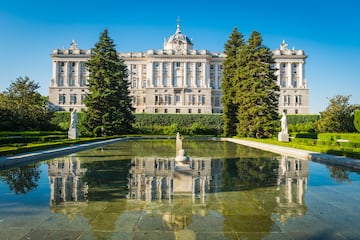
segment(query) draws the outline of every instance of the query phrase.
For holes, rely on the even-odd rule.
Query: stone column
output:
[[[147,77],[146,82],[147,80],[147,86],[149,87],[153,87],[153,62],[149,62],[148,64],[147,62]]]
[[[81,78],[81,74],[82,76],[81,71],[81,63],[82,62],[78,61],[76,63],[76,69],[75,71],[77,75],[77,81],[76,79],[75,84],[78,88],[81,84],[80,85]]]
[[[215,67],[214,72],[214,77],[215,85],[215,89],[219,89],[220,87],[220,85],[218,75],[218,69],[219,65],[217,64],[218,63],[214,64],[214,69]]]
[[[183,72],[182,83],[181,87],[187,87],[187,62],[183,62]]]
[[[53,61],[52,64],[52,86],[58,86],[58,75],[59,71],[58,66],[59,65],[57,61]]]
[[[291,65],[292,67],[292,62],[288,62],[287,65],[287,72],[288,78],[287,85],[288,89],[289,87],[292,88],[292,72]]]
[[[68,81],[69,83],[69,62],[67,61],[65,62],[64,63],[64,74],[63,72],[64,76],[64,86],[67,87],[69,86]]]
[[[275,65],[276,69],[279,69],[276,71],[277,75],[277,82],[278,86],[281,86],[281,79],[282,75],[281,70],[281,66],[279,62],[278,61]]]
[[[173,87],[173,80],[174,76],[173,69],[174,62],[172,60],[170,63],[169,71],[170,75],[169,82],[170,80],[169,85],[171,87]]]
[[[203,68],[204,75],[203,73],[204,79],[202,87],[208,87],[209,85],[209,80],[210,76],[209,69],[209,64],[206,60],[203,64],[204,65]]]
[[[158,82],[159,80],[158,85],[160,87],[164,87],[163,82],[163,64],[164,64],[163,62],[159,62],[158,75],[159,75]]]
[[[305,86],[304,81],[304,67],[302,62],[298,64],[298,69],[299,83],[299,87],[301,88],[305,87],[304,84]]]

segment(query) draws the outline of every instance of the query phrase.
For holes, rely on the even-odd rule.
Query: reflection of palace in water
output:
[[[196,198],[200,198],[204,203],[206,194],[210,191],[215,192],[219,190],[220,186],[221,176],[222,160],[218,159],[202,158],[193,158],[189,160],[187,168],[177,168],[173,158],[138,157],[131,160],[131,166],[129,177],[129,187],[128,199],[132,199],[149,201],[156,200],[167,200],[171,201],[173,194],[187,194],[192,196],[194,201]]]
[[[59,158],[48,163],[48,173],[50,185],[50,206],[63,205],[85,202],[87,201],[88,187],[86,183],[83,183],[83,177],[87,169],[81,168],[81,164],[79,159],[77,159],[72,155],[69,157]]]
[[[178,166],[174,158],[146,157],[132,157],[128,177],[128,188],[126,196],[129,203],[133,200],[138,200],[146,202],[167,202],[173,204],[178,195],[182,202],[185,198],[192,202],[193,208],[198,204],[207,204],[207,193],[212,193],[221,192],[221,181],[224,159],[217,159],[194,157],[189,159],[185,166]],[[279,161],[277,183],[274,194],[276,205],[275,209],[272,210],[277,221],[285,222],[290,217],[302,216],[306,211],[306,206],[304,202],[308,179],[308,161],[291,158],[286,156],[282,156]],[[50,184],[50,206],[66,205],[64,206],[80,204],[88,201],[87,197],[89,189],[87,183],[82,182],[87,169],[81,167],[81,163],[79,159],[72,155],[69,157],[56,159],[48,163],[48,172]]]
[[[282,211],[278,213],[281,217],[278,221],[285,222],[288,217],[296,216],[300,216],[304,214],[306,210],[304,199],[308,181],[309,169],[307,160],[301,160],[292,158],[282,155],[279,163],[279,167],[278,186],[279,193],[276,199],[278,206],[278,208]]]

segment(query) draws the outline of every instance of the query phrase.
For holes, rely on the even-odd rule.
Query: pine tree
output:
[[[275,69],[273,68],[274,62],[272,57],[272,53],[270,49],[262,45],[262,39],[260,33],[254,31],[251,35],[245,47],[237,54],[237,65],[241,65],[243,66],[236,69],[236,77],[243,80],[237,82],[236,89],[237,89],[236,94],[235,101],[238,105],[237,120],[238,120],[237,129],[237,136],[258,137],[270,137],[274,132],[278,119],[278,109],[279,87],[276,83]]]
[[[88,86],[89,92],[84,101],[87,108],[84,126],[87,128],[88,134],[98,136],[108,136],[127,133],[131,129],[131,125],[134,120],[132,109],[131,99],[129,95],[129,83],[127,79],[126,67],[117,54],[113,40],[108,35],[108,31],[106,28],[101,34],[99,40],[93,49],[91,58],[86,64],[89,71],[89,75]]]
[[[238,111],[238,105],[234,101],[236,90],[234,85],[236,80],[234,77],[235,70],[238,68],[236,60],[236,56],[241,47],[244,46],[244,41],[243,36],[235,27],[232,32],[229,38],[224,47],[226,57],[223,64],[222,92],[223,94],[222,100],[223,108],[224,132],[224,136],[232,136],[236,135],[236,125],[238,121],[236,116]]]

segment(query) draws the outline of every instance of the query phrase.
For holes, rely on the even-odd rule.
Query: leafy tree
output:
[[[316,130],[319,132],[355,132],[354,122],[353,124],[354,114],[355,110],[359,108],[359,106],[349,104],[350,95],[346,96],[341,95],[337,95],[330,99],[330,103],[324,111],[320,113],[320,119],[316,123]]]
[[[357,131],[360,132],[360,110],[356,110],[358,111],[355,111],[354,116],[354,125]]]
[[[2,121],[0,128],[4,130],[45,130],[49,127],[50,115],[46,107],[47,103],[47,98],[42,96],[37,90],[40,88],[39,84],[29,79],[26,75],[25,78],[20,77],[13,81],[3,94],[1,94],[0,101],[0,117]]]
[[[117,54],[113,40],[108,35],[108,31],[106,28],[101,34],[99,40],[92,49],[93,53],[90,60],[86,64],[89,71],[89,78],[88,85],[89,93],[84,100],[87,107],[87,111],[84,124],[90,135],[101,136],[109,136],[129,132],[131,125],[134,120],[132,112],[131,98],[129,96],[129,83],[127,79],[126,67]]]
[[[223,105],[224,135],[227,136],[231,136],[236,135],[236,125],[238,121],[236,117],[238,110],[238,104],[234,103],[235,92],[236,94],[235,83],[236,79],[234,77],[235,70],[239,67],[237,64],[236,57],[238,52],[244,44],[243,36],[235,27],[232,32],[229,38],[224,47],[226,56],[223,65],[222,91],[223,95],[222,100]]]
[[[262,45],[262,39],[260,33],[254,31],[248,40],[246,46],[241,49],[237,55],[237,66],[235,78],[237,79],[235,87],[236,89],[235,102],[238,106],[237,118],[238,122],[237,127],[237,135],[251,137],[269,137],[273,134],[278,123],[278,109],[279,87],[276,83],[275,69],[273,67],[274,62],[271,50]]]

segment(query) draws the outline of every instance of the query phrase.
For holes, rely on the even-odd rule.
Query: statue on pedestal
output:
[[[280,119],[281,125],[281,132],[279,132],[278,137],[278,141],[287,142],[289,142],[289,139],[288,128],[286,115],[283,111],[282,118]]]
[[[74,139],[78,138],[78,131],[77,127],[78,119],[77,113],[75,108],[71,113],[70,126],[68,132],[68,138],[70,139]]]
[[[189,157],[187,156],[185,151],[182,147],[182,138],[179,132],[178,132],[176,136],[176,155],[175,162],[179,163],[183,163],[182,164],[189,161]]]

